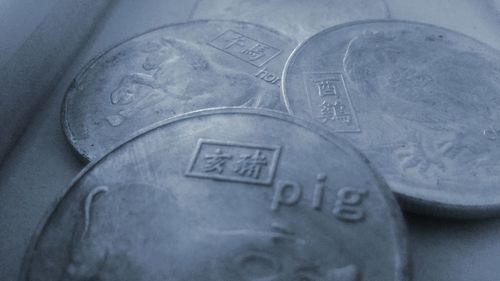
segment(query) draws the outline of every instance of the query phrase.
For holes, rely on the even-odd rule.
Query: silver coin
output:
[[[252,1],[240,0],[199,0],[195,8],[192,13],[191,17],[197,19],[209,18],[222,19],[235,19],[258,23],[274,28],[289,36],[301,41],[321,30],[331,26],[356,20],[373,19],[382,19],[390,17],[390,12],[388,7],[384,0],[314,0],[310,1],[292,0],[256,0]]]
[[[288,61],[284,75],[283,97],[289,113],[314,120],[349,140],[368,157],[381,172],[407,209],[433,215],[463,217],[474,217],[498,214],[500,210],[500,78],[500,57],[499,52],[467,36],[431,25],[398,21],[368,21],[333,27],[316,34],[296,49]]]
[[[143,280],[151,281],[180,280],[200,281],[243,280],[298,280],[374,281],[409,280],[406,238],[401,214],[388,188],[361,156],[345,142],[332,136],[320,127],[278,112],[241,108],[198,111],[170,119],[165,123],[136,137],[87,167],[73,183],[38,233],[26,256],[21,280],[89,280],[112,281]]]
[[[259,25],[232,21],[194,21],[185,23],[170,25],[134,38],[121,44],[89,63],[78,76],[68,91],[63,106],[63,127],[70,142],[78,153],[86,159],[95,159],[109,149],[135,132],[153,123],[185,112],[212,107],[229,106],[261,107],[278,110],[285,110],[280,101],[280,82],[282,70],[286,59],[296,45],[294,41],[279,33]]]

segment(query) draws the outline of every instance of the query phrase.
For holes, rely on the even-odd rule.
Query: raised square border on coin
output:
[[[261,67],[265,65],[280,54],[283,51],[280,49],[275,47],[240,33],[231,29],[229,29],[224,32],[207,43],[209,45],[216,49],[221,51],[234,57],[252,65],[257,67]],[[237,34],[250,40],[258,43],[274,50],[274,53],[267,59],[259,63],[255,63],[249,60],[247,60],[240,56],[238,56],[229,51],[218,46],[215,42],[221,38],[222,38],[227,34],[231,32]]]
[[[328,128],[334,132],[339,133],[361,133],[361,128],[357,116],[355,108],[352,102],[351,97],[344,78],[344,74],[340,71],[330,71],[326,72],[303,72],[302,77],[306,93],[309,110],[313,117],[317,117],[317,110],[314,110],[313,101],[316,96],[311,90],[310,83],[317,79],[324,80],[335,80],[340,82],[340,87],[336,89],[341,91],[334,95],[344,102],[345,109],[352,119],[350,126],[339,126],[338,123],[334,125],[329,124],[325,124]]]
[[[190,161],[187,171],[185,172],[185,176],[192,177],[217,180],[264,185],[272,185],[277,167],[281,151],[281,146],[277,145],[265,145],[248,143],[244,143],[228,141],[219,141],[217,140],[200,138],[197,143],[194,153]],[[225,175],[227,174],[220,174],[195,171],[195,166],[200,156],[203,145],[211,145],[230,148],[257,149],[271,151],[273,155],[268,167],[267,177],[255,179],[244,177]]]

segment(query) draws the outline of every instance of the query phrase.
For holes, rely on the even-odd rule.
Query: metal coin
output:
[[[474,217],[498,214],[500,210],[500,78],[500,57],[499,52],[482,43],[464,35],[431,25],[398,21],[368,21],[333,27],[316,34],[296,49],[288,61],[284,75],[283,97],[289,113],[316,121],[332,131],[348,139],[370,159],[387,180],[390,186],[400,197],[406,209],[427,214],[451,217]]]
[[[194,21],[192,22],[170,25],[129,40],[108,51],[84,68],[68,91],[63,106],[63,127],[70,142],[78,153],[86,159],[94,159],[140,129],[158,121],[183,113],[205,108],[227,106],[261,107],[278,110],[285,110],[280,101],[280,80],[283,67],[286,59],[296,45],[294,41],[279,33],[259,25],[232,21]]]
[[[351,0],[347,1],[339,0],[315,0],[311,1],[291,0],[259,0],[255,1],[237,0],[200,0],[193,12],[191,17],[197,19],[207,18],[226,19],[235,19],[258,23],[274,28],[281,31],[285,34],[300,41],[305,39],[317,32],[334,25],[349,22],[354,20],[373,19],[382,19],[390,17],[390,11],[384,0]]]
[[[38,233],[26,256],[21,280],[90,280],[113,281],[141,280],[154,281],[177,280],[201,281],[242,280],[246,281],[275,280],[391,281],[409,279],[406,240],[400,211],[387,187],[368,165],[366,160],[347,143],[331,136],[321,127],[278,112],[241,108],[205,110],[175,117],[122,145],[86,168],[73,183]]]

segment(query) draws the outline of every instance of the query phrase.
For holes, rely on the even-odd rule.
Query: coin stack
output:
[[[397,20],[357,21],[326,27],[327,19],[302,24],[301,28],[269,18],[249,22],[226,20],[202,0],[197,8],[211,18],[168,25],[128,40],[90,61],[75,78],[62,105],[63,130],[76,153],[88,163],[35,233],[24,260],[21,280],[106,281],[142,280],[147,281],[406,281],[411,280],[410,253],[401,210],[448,219],[489,217],[500,214],[500,199],[496,190],[500,180],[500,53],[487,45],[460,33],[433,25]]]

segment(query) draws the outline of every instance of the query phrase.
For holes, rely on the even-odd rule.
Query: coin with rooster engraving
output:
[[[93,159],[135,132],[151,124],[182,113],[205,108],[227,106],[260,107],[278,110],[285,110],[280,101],[280,80],[283,67],[286,59],[296,45],[293,40],[277,32],[259,25],[233,21],[209,21],[204,20],[170,25],[129,40],[108,51],[88,64],[76,78],[68,91],[63,106],[63,126],[68,139],[78,153],[85,159]]]
[[[283,96],[289,113],[313,120],[350,141],[368,157],[387,180],[389,185],[400,197],[404,206],[410,210],[427,214],[450,217],[476,217],[500,214],[500,99],[500,56],[498,51],[465,35],[435,26],[403,21],[369,21],[349,24],[330,28],[313,36],[296,49],[287,64],[284,76]]]
[[[172,118],[124,143],[96,162],[88,166],[73,183],[38,232],[26,256],[21,280],[59,280],[68,281],[85,280],[118,281],[136,280],[153,281],[177,280],[204,281],[238,280],[253,281],[261,280],[409,281],[406,236],[400,210],[385,183],[370,167],[367,160],[346,142],[330,135],[320,126],[275,111],[245,108],[225,108],[204,110]]]

